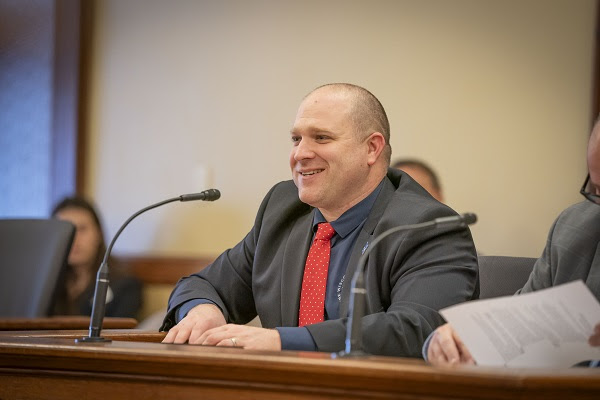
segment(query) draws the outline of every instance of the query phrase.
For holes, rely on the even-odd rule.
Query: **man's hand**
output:
[[[201,335],[210,329],[225,325],[226,321],[220,309],[216,306],[212,304],[200,304],[190,310],[186,316],[178,324],[171,328],[166,336],[161,343],[173,343],[180,344],[188,342],[191,343],[196,343]]]
[[[229,324],[208,330],[203,334],[194,342],[189,342],[198,344],[235,347],[240,347],[245,349],[262,350],[273,350],[277,351],[281,350],[281,339],[278,331],[274,329],[267,329],[242,325]]]
[[[591,346],[600,346],[600,323],[599,323],[595,326],[594,331],[594,333],[590,337],[588,341]]]
[[[474,366],[475,362],[469,351],[453,329],[451,325],[446,324],[436,329],[430,342],[427,354],[428,360],[431,364],[438,366],[445,366],[463,364],[470,364]]]

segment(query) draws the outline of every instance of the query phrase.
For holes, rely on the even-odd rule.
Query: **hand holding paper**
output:
[[[476,364],[470,352],[451,325],[445,324],[437,328],[429,344],[427,351],[427,358],[432,365],[445,366],[463,364]]]
[[[599,326],[594,327],[600,320],[600,304],[581,280],[536,292],[517,296],[475,301],[461,304],[444,309],[440,312],[454,328],[479,365],[494,366],[537,367],[568,367],[585,360],[600,359],[600,348],[591,346],[600,340]]]

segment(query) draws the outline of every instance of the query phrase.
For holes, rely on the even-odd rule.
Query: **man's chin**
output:
[[[299,197],[302,202],[309,205],[314,207],[318,207],[318,202],[317,197],[314,193],[310,193],[305,190],[299,190]]]

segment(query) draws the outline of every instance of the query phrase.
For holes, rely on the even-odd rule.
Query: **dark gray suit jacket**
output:
[[[554,223],[549,233],[547,243],[542,255],[536,262],[532,272],[525,286],[516,293],[525,293],[535,291],[580,279],[585,283],[596,297],[600,300],[600,206],[586,200],[570,207],[563,211]]]
[[[422,344],[431,331],[444,322],[438,309],[479,297],[477,258],[470,231],[466,229],[452,231],[438,228],[419,232],[402,232],[385,239],[371,252],[366,266],[367,308],[363,323],[364,350],[373,354],[420,357]],[[300,201],[296,187],[291,180],[275,185],[262,202],[253,228],[238,245],[226,251],[204,270],[179,281],[169,300],[169,309],[162,330],[174,326],[176,309],[186,301],[197,298],[208,298],[220,307],[228,322],[243,324],[258,315],[264,327],[297,326],[300,294],[304,266],[312,235],[313,208]],[[392,227],[423,222],[457,213],[434,199],[408,175],[395,169],[389,169],[382,189],[354,245],[342,289],[340,315],[347,315],[351,280],[363,248],[381,233]],[[346,317],[307,326],[319,351],[339,351],[343,349],[346,329]]]

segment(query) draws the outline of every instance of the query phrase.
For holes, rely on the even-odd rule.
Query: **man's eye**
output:
[[[296,143],[300,142],[300,139],[302,139],[298,136],[292,136],[291,139],[292,143],[296,144]]]
[[[316,135],[316,140],[319,141],[325,141],[331,139],[327,136],[325,135],[318,135],[317,137]]]

